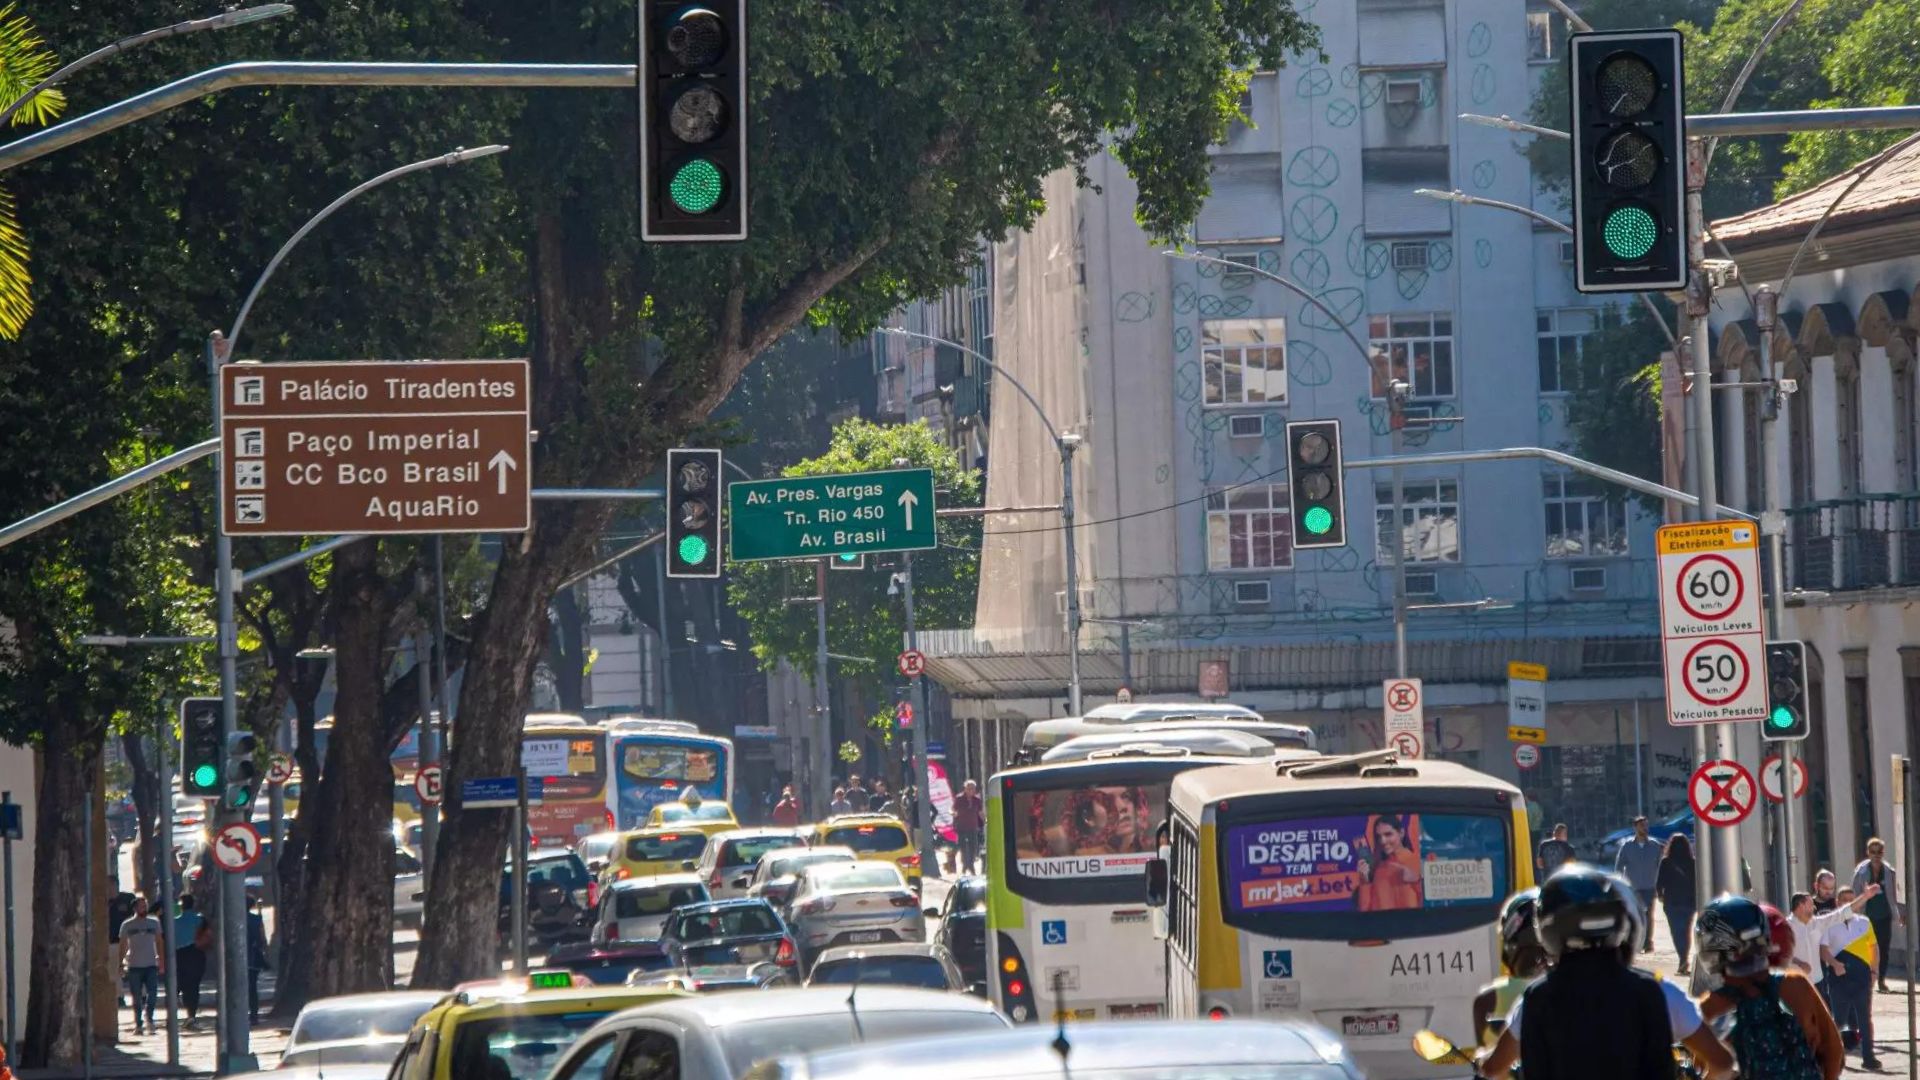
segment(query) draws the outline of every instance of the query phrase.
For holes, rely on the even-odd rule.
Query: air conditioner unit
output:
[[[1429,265],[1429,244],[1423,242],[1396,242],[1391,245],[1391,259],[1393,268],[1397,271],[1425,271]]]
[[[1264,435],[1265,427],[1264,417],[1258,414],[1241,414],[1230,417],[1228,423],[1229,436],[1235,438],[1259,438]]]
[[[1603,591],[1607,585],[1607,572],[1605,566],[1573,567],[1570,572],[1571,588],[1577,591]]]
[[[1437,573],[1430,571],[1407,571],[1405,575],[1405,586],[1407,594],[1411,596],[1431,597],[1439,593]]]
[[[1263,605],[1270,602],[1270,583],[1266,581],[1239,581],[1234,584],[1235,603],[1241,605]]]
[[[1575,260],[1575,254],[1574,241],[1569,239],[1559,241],[1559,261],[1565,265],[1572,265]]]

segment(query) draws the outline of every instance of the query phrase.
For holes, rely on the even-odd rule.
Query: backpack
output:
[[[1774,971],[1761,986],[1758,995],[1737,995],[1731,1043],[1744,1080],[1819,1080],[1821,1074],[1814,1051],[1798,1018],[1780,997],[1779,986],[1784,976]]]

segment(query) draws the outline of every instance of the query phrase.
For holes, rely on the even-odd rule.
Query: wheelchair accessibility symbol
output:
[[[1068,941],[1067,925],[1064,920],[1047,920],[1041,922],[1042,938],[1042,945],[1065,945]]]
[[[1264,964],[1264,977],[1270,979],[1293,979],[1291,954],[1291,950],[1268,950],[1263,952]]]

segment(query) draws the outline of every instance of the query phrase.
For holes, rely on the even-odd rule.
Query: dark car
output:
[[[664,971],[672,965],[672,959],[658,941],[622,942],[602,944],[580,943],[561,946],[550,951],[547,956],[545,966],[551,968],[562,968],[584,976],[596,984],[622,985],[637,972],[643,975]]]
[[[1668,838],[1677,833],[1685,834],[1690,842],[1694,840],[1695,816],[1691,808],[1685,808],[1670,817],[1649,823],[1649,837],[1663,845]],[[1612,869],[1617,858],[1620,846],[1634,834],[1630,826],[1609,834],[1600,841],[1597,863],[1607,869]]]
[[[947,950],[942,945],[931,943],[895,943],[875,945],[835,947],[825,950],[815,962],[808,976],[808,987],[831,985],[891,985],[950,991],[967,990],[967,984]]]
[[[927,909],[927,915],[939,919],[940,929],[935,940],[948,951],[961,972],[969,990],[984,996],[987,991],[986,919],[987,883],[984,877],[968,876],[956,879],[940,909]]]
[[[797,946],[785,924],[768,903],[755,897],[690,904],[673,910],[662,931],[661,943],[675,967],[686,968],[717,965],[724,966],[770,963],[790,970],[797,961]]]
[[[592,908],[597,888],[582,858],[570,850],[533,851],[528,862],[526,888],[526,908],[529,944],[538,950],[586,940],[590,929],[586,915]],[[504,943],[511,940],[512,888],[513,874],[510,861],[502,876],[498,927]]]

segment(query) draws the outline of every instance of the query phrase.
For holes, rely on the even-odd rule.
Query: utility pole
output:
[[[249,1071],[257,1066],[250,1049],[249,1009],[235,997],[248,983],[247,928],[244,874],[222,872],[217,880],[217,965],[219,1049],[217,1059],[221,1074]],[[237,628],[234,601],[240,584],[234,570],[231,539],[221,529],[215,533],[217,612],[217,641],[223,747],[230,745],[238,729],[237,702]],[[216,330],[208,337],[207,355],[213,402],[214,430],[220,431],[223,407],[219,369],[230,360],[228,340]],[[245,813],[225,805],[221,799],[214,816],[215,830],[246,819]],[[223,460],[215,490],[223,501],[228,471]]]
[[[830,787],[831,762],[835,760],[832,739],[828,677],[828,640],[826,598],[827,566],[825,559],[815,560],[815,580],[816,651],[814,684],[816,745],[807,762],[811,775],[811,811],[822,819],[831,800]]]
[[[1068,432],[1057,436],[1055,441],[1060,453],[1062,473],[1062,496],[1061,511],[1064,525],[1066,612],[1070,674],[1069,693],[1069,710],[1072,716],[1083,715],[1083,702],[1079,640],[1082,624],[1075,531],[1075,507],[1073,481],[1073,456],[1082,441],[1078,433]]]
[[[1408,676],[1406,633],[1407,604],[1405,564],[1404,485],[1402,467],[1400,463],[1404,448],[1405,407],[1410,390],[1409,383],[1395,378],[1389,384],[1389,421],[1392,459],[1391,478],[1393,502],[1391,540],[1393,552],[1393,612],[1395,639],[1396,677],[1404,679]]]
[[[1777,321],[1779,295],[1764,282],[1753,291],[1754,314],[1759,337],[1761,379],[1770,383],[1761,410],[1761,452],[1765,508],[1760,522],[1769,560],[1767,589],[1769,637],[1776,639],[1790,638],[1785,613],[1784,534],[1784,509],[1786,502],[1778,450],[1780,413],[1786,406],[1786,393],[1771,360],[1771,340]],[[1775,743],[1782,763],[1782,799],[1777,817],[1779,862],[1778,896],[1790,896],[1793,882],[1800,880],[1797,869],[1794,772],[1798,743],[1788,740]]]
[[[912,710],[911,754],[914,764],[907,781],[915,792],[914,826],[923,877],[936,874],[938,863],[932,840],[932,819],[928,782],[929,772],[927,727],[929,722],[925,702],[922,675],[911,675],[909,679],[909,700]],[[903,594],[907,651],[918,652],[914,608],[913,559],[910,551],[903,554],[902,590]]]
[[[434,744],[432,659],[430,642],[423,627],[415,632],[413,641],[418,699],[416,773],[437,761]],[[428,880],[432,875],[440,822],[437,804],[422,800],[420,808],[422,825],[421,858],[423,873]]]

